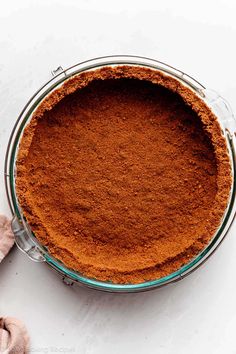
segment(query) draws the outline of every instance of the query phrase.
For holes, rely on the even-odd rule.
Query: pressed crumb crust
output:
[[[138,283],[159,278],[171,273],[187,263],[207,245],[218,228],[227,205],[231,184],[231,169],[225,139],[215,116],[199,96],[177,80],[156,70],[133,66],[118,66],[99,69],[82,73],[66,81],[60,88],[53,92],[39,105],[23,134],[18,154],[16,184],[18,198],[25,217],[36,236],[52,255],[69,267],[88,277],[116,283]]]

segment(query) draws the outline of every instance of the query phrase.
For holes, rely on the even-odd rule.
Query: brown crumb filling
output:
[[[227,204],[231,183],[231,173],[226,144],[216,117],[197,95],[178,81],[157,71],[141,67],[122,66],[105,68],[82,73],[67,81],[44,100],[35,112],[23,135],[18,153],[16,182],[19,201],[25,216],[36,236],[52,255],[69,267],[89,277],[119,283],[137,283],[158,278],[171,273],[187,263],[209,243],[220,223]]]

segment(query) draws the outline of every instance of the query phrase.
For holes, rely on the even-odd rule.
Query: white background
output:
[[[236,36],[236,1],[147,1],[105,1],[33,0],[7,1],[0,0],[0,169],[1,173],[0,192],[0,212],[10,215],[5,195],[3,180],[3,162],[7,141],[14,122],[23,106],[38,87],[50,78],[50,71],[60,65],[65,68],[80,61],[99,56],[114,54],[133,54],[146,56],[164,61],[190,74],[209,88],[217,90],[228,100],[236,113]],[[190,354],[204,353],[227,354],[236,353],[235,333],[236,323],[236,254],[235,224],[226,240],[215,255],[199,270],[178,284],[147,293],[120,295],[105,294],[86,289],[66,287],[54,273],[44,265],[31,262],[15,248],[0,266],[0,316],[14,316],[25,321],[31,338],[32,353],[76,352],[82,354],[127,354],[131,353]]]

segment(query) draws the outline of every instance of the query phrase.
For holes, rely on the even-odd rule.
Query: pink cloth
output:
[[[14,237],[11,228],[11,223],[9,219],[5,216],[4,215],[0,215],[0,263],[7,254],[13,245],[14,243]]]
[[[0,318],[0,354],[27,354],[29,351],[29,338],[25,327],[22,322],[14,318]],[[11,230],[11,224],[7,217],[0,215],[0,263],[10,250],[14,243],[14,238],[13,234]]]
[[[25,354],[29,353],[29,339],[26,328],[22,322],[14,318],[9,317],[7,318],[0,318],[0,354]]]

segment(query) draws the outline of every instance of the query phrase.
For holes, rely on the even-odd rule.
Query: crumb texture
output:
[[[43,101],[35,112],[23,135],[18,153],[16,182],[19,201],[25,216],[36,236],[52,255],[69,267],[89,277],[116,283],[138,283],[159,278],[179,269],[182,265],[187,263],[209,243],[219,225],[227,204],[231,183],[230,165],[225,140],[215,116],[197,95],[178,81],[155,70],[129,66],[122,66],[85,72],[67,81]]]

